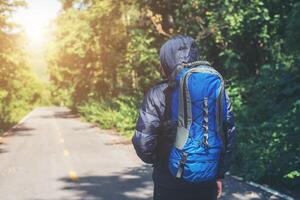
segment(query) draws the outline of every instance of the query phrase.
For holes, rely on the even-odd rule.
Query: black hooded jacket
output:
[[[155,183],[171,188],[176,188],[189,187],[191,184],[185,182],[180,179],[175,178],[171,175],[166,166],[163,166],[156,162],[157,154],[157,148],[160,137],[162,123],[166,106],[166,98],[164,92],[167,87],[167,83],[162,83],[157,85],[156,85],[149,90],[145,97],[140,110],[140,114],[137,122],[135,134],[132,139],[137,155],[145,162],[150,164],[154,164],[153,178]],[[167,41],[161,48],[160,57],[161,65],[167,77],[170,77],[177,66],[182,64],[197,61],[198,57],[198,50],[194,41],[191,37],[183,36],[177,36]],[[234,148],[235,138],[235,129],[231,104],[228,96],[226,94],[227,108],[227,120],[225,125],[226,129],[225,131],[226,137],[225,151],[219,163],[218,178],[223,178],[226,171],[228,170],[231,163],[232,153]]]

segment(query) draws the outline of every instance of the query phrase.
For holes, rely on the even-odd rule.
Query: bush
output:
[[[97,100],[90,100],[81,104],[77,108],[78,111],[87,121],[98,124],[103,128],[110,129],[108,128],[113,128],[121,132],[124,136],[130,137],[135,129],[135,125],[138,114],[137,100],[135,98],[126,96],[121,96],[123,97],[116,98],[109,101],[107,100],[95,101]]]
[[[30,111],[37,106],[48,104],[47,99],[48,93],[44,90],[45,88],[43,84],[32,74],[26,71],[21,73],[21,76],[14,80],[10,80],[9,87],[0,88],[0,125],[1,127],[0,132],[4,131],[16,123]]]
[[[53,85],[50,85],[49,88],[51,95],[51,100],[50,100],[53,105],[62,106],[73,107],[72,94],[71,90],[59,88]]]

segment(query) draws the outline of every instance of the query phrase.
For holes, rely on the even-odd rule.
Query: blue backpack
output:
[[[170,113],[171,121],[176,121],[177,126],[176,133],[176,140],[169,154],[168,161],[168,167],[172,175],[189,182],[200,182],[212,180],[216,178],[220,156],[223,151],[224,145],[223,121],[225,118],[226,106],[224,87],[224,81],[222,77],[216,70],[209,66],[209,63],[205,61],[198,61],[196,62],[187,64],[177,67],[173,75],[173,88],[170,94]]]

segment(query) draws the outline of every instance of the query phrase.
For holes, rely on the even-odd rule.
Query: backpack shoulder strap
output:
[[[225,147],[226,146],[225,142],[226,142],[224,130],[224,104],[223,104],[225,96],[225,86],[226,85],[222,84],[217,98],[216,113],[217,133],[218,131],[219,136],[223,143],[223,151]]]
[[[171,112],[172,96],[172,92],[174,88],[169,85],[168,85],[164,91],[163,90],[165,97],[165,108],[163,116],[163,121],[168,121],[170,118]]]
[[[182,76],[180,80],[179,87],[179,92],[178,113],[178,121],[177,132],[176,136],[175,145],[178,149],[182,150],[186,142],[189,135],[189,127],[191,120],[191,106],[190,97],[188,93],[188,88],[186,88],[186,84],[187,76],[190,72],[193,69],[188,69]]]

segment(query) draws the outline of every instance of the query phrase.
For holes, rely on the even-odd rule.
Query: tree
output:
[[[42,88],[41,84],[31,72],[25,60],[25,54],[23,50],[23,43],[22,34],[16,31],[16,25],[10,22],[11,15],[14,11],[17,8],[26,4],[22,1],[14,1],[4,0],[0,2],[0,73],[0,125],[2,130],[8,128],[11,124],[15,123],[31,109],[33,105],[40,101],[40,92]]]

